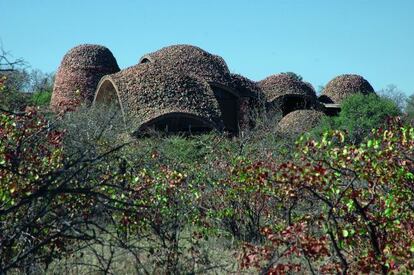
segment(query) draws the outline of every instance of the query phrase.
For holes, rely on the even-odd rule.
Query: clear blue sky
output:
[[[227,62],[231,71],[242,74],[254,80],[259,80],[271,74],[288,71],[296,72],[316,87],[324,84],[338,74],[355,73],[363,75],[378,90],[391,83],[395,84],[408,95],[414,93],[414,0],[248,0],[210,0],[206,1],[150,0],[145,1],[65,0],[0,0],[0,38],[5,49],[10,50],[15,57],[22,57],[34,68],[47,72],[55,71],[66,51],[77,44],[86,43],[102,44],[111,49],[121,68],[135,64],[142,55],[168,45],[182,43],[193,44],[213,53],[221,55]]]

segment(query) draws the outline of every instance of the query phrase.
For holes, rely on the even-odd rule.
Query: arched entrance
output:
[[[102,79],[98,85],[98,87],[95,94],[94,100],[94,104],[103,104],[107,105],[114,104],[118,104],[119,106],[118,97],[117,91],[115,87],[115,86],[111,80],[107,79]]]
[[[138,135],[144,135],[152,133],[150,132],[155,132],[167,134],[175,134],[179,133],[186,134],[199,134],[208,132],[214,129],[214,126],[207,120],[201,117],[192,114],[175,112],[164,114],[159,116],[146,122],[140,127],[136,133]]]
[[[211,87],[218,102],[222,117],[221,116],[224,126],[224,130],[236,134],[239,132],[239,121],[240,105],[239,98],[236,92],[222,85],[216,84],[210,84]]]
[[[276,100],[276,104],[280,106],[279,107],[282,112],[282,116],[284,116],[290,113],[291,112],[298,110],[307,109],[314,107],[314,100],[307,96],[297,95],[286,95]]]

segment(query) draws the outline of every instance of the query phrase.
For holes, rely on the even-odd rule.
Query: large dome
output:
[[[328,83],[324,89],[320,98],[321,101],[325,103],[335,103],[339,104],[347,97],[356,93],[360,93],[365,94],[374,93],[374,89],[366,79],[359,75],[351,74],[345,74],[336,77],[330,81]]]
[[[112,102],[117,97],[122,109],[129,109],[123,113],[139,120],[139,125],[147,120],[147,116],[156,116],[162,112],[166,114],[176,113],[174,117],[180,113],[190,113],[209,121],[216,128],[232,134],[237,134],[239,130],[252,126],[252,115],[256,109],[264,108],[264,96],[259,86],[254,82],[244,77],[230,73],[223,59],[207,52],[197,47],[186,45],[177,45],[164,48],[141,58],[140,63],[115,74],[103,78],[97,90],[96,102]]]
[[[190,45],[173,45],[171,46],[165,47],[159,50],[144,56],[140,59],[140,63],[152,62],[153,63],[159,63],[168,70],[172,70],[179,71],[184,74],[192,74],[205,79],[206,81],[210,82],[227,83],[229,75],[229,70],[224,60],[219,56],[211,54],[198,47]]]
[[[189,123],[193,125],[193,129],[200,128],[220,128],[221,123],[220,118],[220,111],[212,90],[206,81],[194,75],[185,75],[173,70],[167,70],[155,63],[146,63],[133,66],[114,74],[106,76],[100,81],[95,97],[95,103],[113,101],[115,98],[119,102],[129,123],[133,124],[133,128],[139,131],[152,125],[158,128],[172,127],[184,128]]]
[[[98,45],[84,44],[73,48],[65,54],[56,75],[51,102],[51,108],[56,112],[66,111],[74,108],[83,103],[90,104],[93,100],[96,87],[102,76],[114,73],[120,70],[116,60],[110,50],[103,46]]]

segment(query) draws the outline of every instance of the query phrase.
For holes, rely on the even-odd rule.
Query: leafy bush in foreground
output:
[[[345,133],[338,131],[326,132],[321,141],[305,140],[299,147],[297,161],[284,163],[275,168],[274,174],[264,180],[275,196],[284,200],[286,205],[293,205],[286,220],[261,229],[267,239],[267,243],[258,245],[246,244],[242,259],[242,267],[256,266],[266,273],[302,272],[321,273],[359,273],[370,273],[406,272],[414,268],[414,164],[413,160],[414,138],[414,127],[404,127],[397,121],[386,128],[374,130],[371,136],[359,145],[347,145]],[[307,205],[318,205],[317,211],[307,208]]]
[[[139,197],[134,190],[127,190],[118,184],[125,176],[112,169],[114,162],[106,157],[121,147],[115,147],[110,150],[91,154],[78,155],[71,157],[67,155],[62,145],[64,132],[53,128],[51,124],[34,109],[29,109],[26,113],[16,115],[0,114],[0,273],[5,273],[13,269],[18,269],[26,273],[35,271],[38,266],[47,267],[51,261],[74,250],[75,245],[88,240],[96,240],[96,233],[102,220],[119,211],[125,211],[126,207],[135,206],[138,201],[126,200],[127,196]]]
[[[115,113],[107,112],[108,117],[98,123],[92,114],[73,114],[62,119],[61,129],[32,109],[20,115],[5,113],[0,116],[0,273],[18,270],[23,273],[36,272],[74,272],[82,264],[84,272],[121,273],[120,264],[129,262],[135,273],[160,273],[251,272],[256,269],[263,273],[301,272],[305,273],[402,272],[413,269],[414,243],[414,181],[413,170],[414,128],[405,126],[399,120],[377,129],[356,145],[348,141],[349,136],[341,131],[326,131],[316,140],[304,136],[292,153],[282,158],[275,152],[278,145],[271,132],[267,137],[265,131],[231,140],[215,134],[193,137],[174,137],[133,140],[122,138],[122,125]]]

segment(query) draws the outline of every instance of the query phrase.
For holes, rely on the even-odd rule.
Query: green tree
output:
[[[36,92],[33,94],[31,96],[30,102],[35,106],[48,106],[50,102],[52,93],[50,92],[52,91],[38,91],[40,92]]]
[[[319,136],[323,131],[333,129],[343,130],[348,132],[350,137],[350,142],[355,143],[361,142],[363,138],[369,134],[372,129],[380,127],[386,122],[387,118],[401,115],[401,112],[399,108],[393,100],[386,98],[380,97],[374,94],[367,95],[357,94],[346,98],[341,105],[341,111],[338,117],[327,117],[323,119],[319,127],[313,131]]]
[[[413,94],[407,98],[406,103],[405,112],[410,120],[414,118],[414,94]]]
[[[401,111],[405,109],[407,98],[403,91],[400,90],[397,86],[393,84],[390,84],[386,86],[388,87],[382,89],[376,92],[382,97],[387,98],[395,102],[395,104],[399,107]]]
[[[300,75],[293,72],[284,72],[280,74],[284,74],[296,79],[296,80],[301,81],[303,80],[303,77]]]

